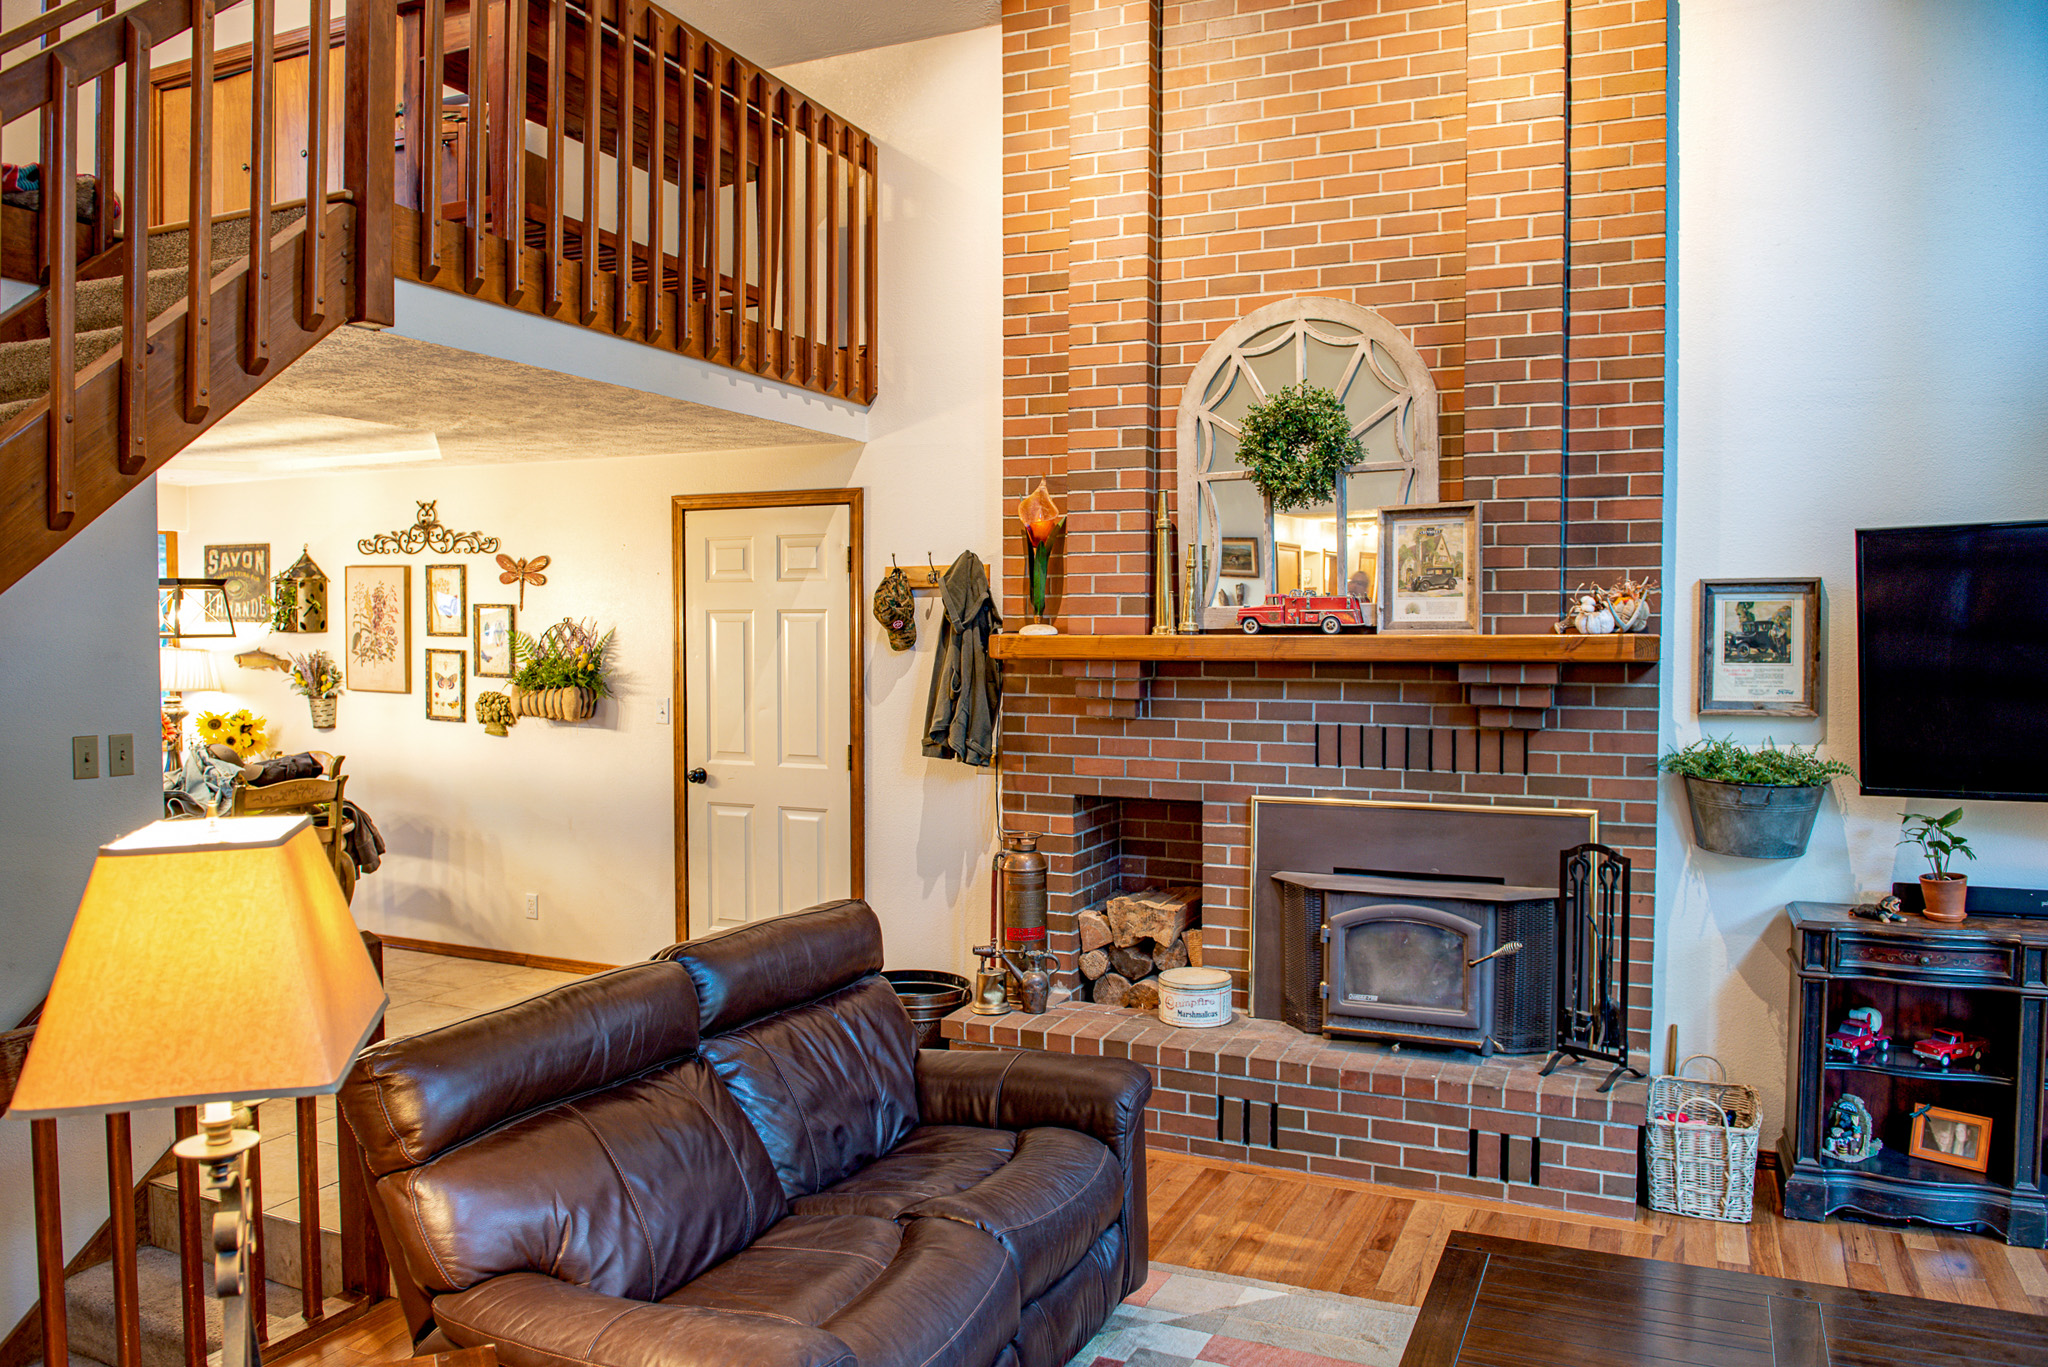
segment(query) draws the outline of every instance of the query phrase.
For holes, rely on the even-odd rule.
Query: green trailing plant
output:
[[[1362,459],[1361,450],[1341,401],[1328,389],[1305,381],[1280,390],[1248,409],[1242,424],[1238,458],[1251,482],[1278,512],[1319,505],[1332,499],[1344,470]]]
[[[1955,831],[1963,815],[1963,809],[1959,807],[1940,817],[1911,813],[1901,813],[1905,825],[1898,844],[1912,844],[1918,847],[1927,860],[1935,878],[1944,880],[1960,876],[1951,874],[1949,864],[1957,854],[1974,861],[1975,856],[1966,839]]]
[[[524,692],[563,688],[581,688],[600,698],[611,695],[605,675],[605,657],[614,633],[611,629],[599,635],[593,623],[564,619],[537,638],[515,631],[512,637],[514,664],[513,685]]]
[[[1668,752],[1659,760],[1659,768],[1666,772],[1718,782],[1788,787],[1812,787],[1826,784],[1834,777],[1854,774],[1852,768],[1844,762],[1818,757],[1818,745],[1803,749],[1796,745],[1779,748],[1772,739],[1756,750],[1740,746],[1730,737],[1703,737],[1691,745]]]

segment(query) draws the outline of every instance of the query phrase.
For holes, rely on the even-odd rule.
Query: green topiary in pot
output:
[[[1238,458],[1253,485],[1278,512],[1319,505],[1333,498],[1344,469],[1362,459],[1361,449],[1341,402],[1329,389],[1305,381],[1280,390],[1250,408],[1242,422]]]
[[[1845,762],[1820,758],[1817,746],[1778,748],[1773,740],[1756,749],[1743,748],[1728,737],[1703,739],[1664,754],[1658,767],[1684,778],[1696,843],[1704,850],[1749,858],[1796,858],[1805,852],[1825,787],[1833,777],[1854,773]]]

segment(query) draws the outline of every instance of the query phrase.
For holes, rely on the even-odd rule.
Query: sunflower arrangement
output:
[[[267,746],[267,719],[244,708],[231,713],[203,712],[197,715],[195,726],[200,740],[207,744],[223,744],[232,748],[243,760],[260,752]]]
[[[329,654],[323,651],[314,651],[301,655],[292,655],[288,676],[293,691],[310,699],[334,698],[342,690],[342,672]]]

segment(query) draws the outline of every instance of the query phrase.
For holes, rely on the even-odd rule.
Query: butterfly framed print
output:
[[[426,697],[426,717],[431,721],[466,722],[466,676],[467,652],[461,649],[428,649],[425,654],[427,680]]]
[[[426,636],[462,636],[468,635],[468,619],[466,589],[466,566],[459,564],[426,565],[424,572],[426,599]]]

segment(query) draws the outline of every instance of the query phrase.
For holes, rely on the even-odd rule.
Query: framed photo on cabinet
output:
[[[410,565],[358,565],[345,568],[346,628],[343,652],[348,690],[407,694],[411,691],[410,665],[411,618],[410,611]]]
[[[1988,1171],[1992,1118],[1924,1105],[1913,1113],[1909,1152],[1910,1157],[1984,1173]]]
[[[1769,581],[1739,580],[1700,581],[1696,711],[1702,716],[1818,717],[1822,632],[1822,581],[1816,578]]]

